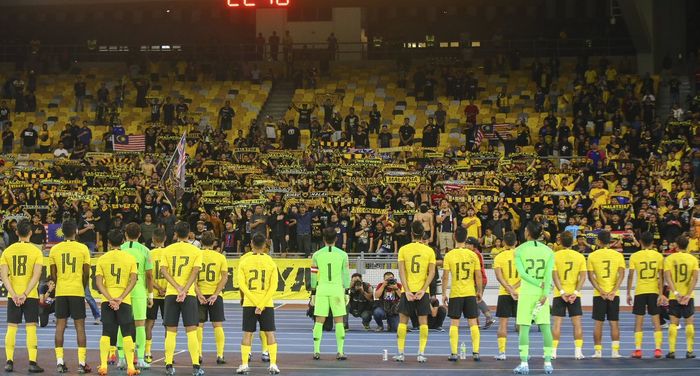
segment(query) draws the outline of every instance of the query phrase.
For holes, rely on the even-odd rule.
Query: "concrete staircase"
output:
[[[294,87],[292,81],[281,80],[274,83],[266,101],[258,117],[259,121],[264,121],[269,114],[276,121],[282,119],[289,107],[294,94]]]
[[[672,102],[671,96],[669,90],[668,82],[664,82],[659,87],[659,92],[657,96],[657,115],[663,122],[671,114]],[[677,78],[680,82],[680,95],[679,99],[681,108],[685,108],[686,104],[686,98],[692,91],[690,80],[687,76],[678,76]]]

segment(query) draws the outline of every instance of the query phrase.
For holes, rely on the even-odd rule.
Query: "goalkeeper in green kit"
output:
[[[144,360],[145,353],[146,338],[145,323],[147,310],[153,303],[152,295],[148,296],[148,291],[152,290],[153,277],[152,274],[152,264],[148,248],[137,241],[141,234],[140,226],[136,223],[132,222],[127,225],[125,229],[126,237],[126,242],[121,246],[121,250],[130,254],[136,259],[137,265],[137,282],[130,294],[132,303],[132,308],[135,326],[135,336],[137,369],[150,369],[150,364]],[[126,369],[126,365],[123,351],[121,331],[119,332],[117,345],[119,360],[119,369]]]
[[[553,367],[551,361],[553,340],[550,323],[550,309],[547,298],[550,293],[555,264],[554,253],[547,245],[538,240],[542,232],[542,226],[535,222],[529,222],[525,229],[526,242],[517,247],[515,251],[515,262],[517,271],[522,281],[519,294],[516,322],[520,327],[519,334],[519,348],[521,364],[512,371],[516,374],[529,375],[528,359],[529,355],[529,337],[530,327],[533,321],[539,326],[543,338],[544,356],[544,374],[553,374]]]
[[[346,315],[346,291],[350,286],[349,263],[347,253],[341,249],[334,247],[337,237],[336,228],[327,228],[323,230],[324,246],[313,254],[311,269],[311,288],[316,290],[312,298],[312,304],[314,308],[315,323],[313,328],[314,354],[313,359],[320,360],[320,347],[323,330],[323,325],[330,312],[333,316],[335,324],[335,331],[337,343],[337,360],[345,360],[344,348],[345,330],[342,318]]]

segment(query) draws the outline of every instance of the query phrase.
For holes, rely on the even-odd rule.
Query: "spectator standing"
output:
[[[84,102],[86,95],[86,84],[83,78],[79,77],[77,81],[75,82],[74,87],[74,95],[75,99],[74,112],[84,112]]]
[[[224,105],[219,111],[218,121],[219,127],[221,131],[228,131],[232,129],[232,123],[235,116],[235,112],[231,105],[228,99],[224,104]]]
[[[399,132],[399,146],[409,146],[413,145],[415,135],[415,131],[414,127],[410,123],[410,118],[404,118],[404,124],[400,127]]]
[[[22,130],[22,153],[34,153],[36,149],[38,137],[38,132],[34,128],[34,124],[31,122],[29,122],[26,129]]]
[[[274,61],[278,61],[278,55],[279,51],[280,39],[278,35],[277,36],[276,31],[273,31],[271,36],[268,39],[268,43],[270,47],[270,56],[273,62]]]
[[[12,128],[12,124],[10,121],[6,121],[4,127],[2,134],[3,146],[3,154],[11,154],[13,150],[14,140],[14,133],[11,128]]]

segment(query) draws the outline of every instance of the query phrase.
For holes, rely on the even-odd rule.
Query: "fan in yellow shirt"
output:
[[[16,231],[20,240],[5,249],[0,256],[0,277],[7,292],[7,331],[4,344],[6,355],[5,373],[14,372],[14,352],[18,327],[24,316],[26,335],[26,346],[28,353],[29,364],[28,373],[40,373],[44,370],[37,365],[37,323],[39,319],[39,303],[37,285],[41,277],[43,269],[43,256],[40,250],[29,241],[32,234],[31,223],[27,220],[22,220],[17,225]]]
[[[581,289],[586,279],[587,270],[585,257],[580,253],[571,249],[574,241],[572,233],[565,231],[557,237],[562,248],[556,251],[554,255],[556,267],[555,273],[559,278],[553,278],[560,295],[553,298],[551,312],[553,319],[553,357],[556,357],[556,353],[560,339],[562,322],[567,313],[571,320],[574,328],[575,360],[585,359],[582,351],[583,343],[582,323],[581,318],[583,313],[581,305]]]
[[[197,330],[199,321],[198,304],[195,294],[195,285],[202,263],[202,254],[201,250],[189,243],[190,225],[186,222],[178,222],[175,226],[175,233],[177,241],[163,249],[160,260],[160,271],[168,283],[164,300],[165,312],[163,323],[166,328],[165,353],[166,376],[174,376],[173,359],[176,346],[177,329],[181,317],[185,328],[187,339],[187,346],[194,371],[192,376],[203,376],[204,372],[200,365],[200,347],[197,335]]]
[[[694,293],[697,283],[700,269],[697,258],[687,253],[688,239],[684,236],[679,236],[676,241],[679,251],[666,257],[664,264],[665,281],[671,291],[669,295],[669,309],[671,325],[669,327],[669,352],[665,358],[675,359],[675,350],[678,331],[678,325],[682,317],[685,321],[685,329],[687,350],[686,354],[686,358],[696,358],[693,351],[694,339]]]
[[[506,360],[507,333],[509,318],[516,317],[517,309],[518,289],[520,285],[520,279],[515,265],[514,256],[514,250],[517,245],[517,235],[513,232],[508,232],[504,234],[504,248],[494,259],[493,267],[495,271],[496,277],[500,284],[496,311],[496,315],[499,319],[499,324],[497,337],[498,351],[497,360]]]
[[[228,267],[226,257],[222,254],[216,251],[212,250],[215,242],[215,236],[213,232],[208,231],[203,233],[200,241],[203,249],[202,254],[202,268],[199,273],[199,278],[195,288],[196,294],[199,301],[199,320],[198,337],[201,347],[203,339],[203,332],[204,324],[207,320],[211,322],[214,332],[217,355],[217,364],[225,364],[224,356],[225,336],[222,323],[225,319],[223,299],[221,293],[228,280]]]
[[[251,351],[252,337],[259,323],[260,331],[264,331],[267,338],[267,343],[270,359],[270,365],[268,370],[270,374],[280,374],[277,364],[277,345],[275,335],[275,322],[273,297],[278,285],[278,272],[277,265],[270,256],[265,253],[268,246],[266,236],[262,233],[256,233],[251,240],[252,252],[240,261],[236,272],[238,285],[243,295],[242,329],[243,333],[241,348],[242,364],[237,370],[237,374],[246,374],[249,370],[248,362]]]
[[[152,338],[153,328],[159,312],[162,320],[164,317],[164,299],[166,294],[167,282],[160,270],[161,259],[164,247],[166,235],[163,228],[158,228],[153,231],[152,239],[153,247],[150,251],[151,260],[153,260],[153,291],[149,292],[149,296],[153,296],[153,306],[148,308],[146,323],[146,337],[145,354],[144,358],[147,363],[152,363],[152,357],[151,351],[152,347]]]
[[[101,307],[101,318],[103,326],[102,333],[99,344],[100,356],[100,366],[97,373],[101,376],[107,375],[108,369],[108,359],[110,347],[117,345],[117,333],[120,328],[123,336],[123,345],[129,376],[138,375],[139,371],[134,368],[134,345],[133,336],[135,332],[135,326],[130,294],[137,282],[137,263],[135,258],[125,251],[121,251],[120,247],[124,241],[124,236],[120,230],[113,229],[108,234],[108,240],[111,250],[98,259],[96,267],[96,276],[95,280],[97,288],[104,297]]]
[[[599,248],[588,256],[587,263],[588,277],[594,289],[592,317],[595,322],[594,333],[594,353],[593,358],[602,358],[602,336],[603,324],[606,319],[610,322],[612,346],[612,358],[622,357],[619,353],[619,340],[620,336],[619,327],[619,288],[624,279],[625,271],[625,260],[623,255],[619,252],[609,248],[612,239],[609,231],[603,230],[597,235],[597,244]]]
[[[480,219],[475,215],[475,211],[473,207],[468,208],[467,216],[462,221],[461,226],[465,228],[467,232],[468,237],[473,237],[480,240],[482,233],[482,225]]]
[[[442,294],[444,303],[448,308],[448,315],[451,320],[449,333],[451,353],[448,360],[456,362],[459,358],[457,354],[459,341],[459,326],[462,316],[467,318],[471,333],[473,360],[480,361],[480,333],[477,320],[479,313],[478,303],[481,299],[483,290],[481,272],[480,259],[474,252],[466,247],[467,233],[466,229],[460,227],[455,230],[454,235],[456,243],[456,248],[450,251],[445,255],[443,263]],[[450,285],[449,300],[446,289]]]
[[[589,192],[589,198],[593,201],[591,208],[598,208],[603,205],[608,204],[610,192],[607,189],[603,188],[604,181],[598,180],[593,182],[593,186]]]
[[[627,304],[631,306],[633,302],[631,290],[636,275],[637,280],[634,297],[633,312],[635,316],[635,349],[632,358],[642,358],[643,326],[643,320],[646,313],[651,316],[654,328],[655,350],[654,357],[662,358],[661,347],[663,336],[661,329],[659,314],[659,306],[666,298],[661,294],[663,290],[663,255],[653,248],[654,241],[653,234],[644,231],[640,239],[642,249],[631,255],[629,262],[629,271],[627,285]]]

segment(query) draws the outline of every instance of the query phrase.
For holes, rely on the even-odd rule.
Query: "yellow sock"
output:
[[[637,350],[641,350],[643,341],[643,332],[641,331],[639,332],[634,332],[634,336],[635,348]]]
[[[694,329],[694,325],[686,325],[685,329],[686,337],[687,349],[688,353],[693,351],[694,343],[694,333],[695,335]]]
[[[146,340],[145,347],[145,354],[147,355],[151,355],[152,344],[152,340]]]
[[[399,323],[397,329],[397,346],[399,354],[404,352],[406,335],[407,331],[407,324]]]
[[[581,349],[583,346],[583,339],[575,339],[575,348],[577,349]]]
[[[63,364],[64,355],[64,351],[63,347],[56,347],[55,350],[56,357],[57,361],[57,363]]]
[[[31,362],[36,362],[37,358],[38,347],[37,328],[36,324],[26,324],[25,331],[26,329],[26,343],[28,354],[28,360]]]
[[[202,354],[203,352],[203,326],[198,326],[197,331],[197,338],[199,345],[199,353]]]
[[[200,345],[199,341],[197,337],[197,331],[191,331],[187,333],[187,346],[190,353],[192,365],[199,365],[200,349]]]
[[[478,325],[474,325],[470,327],[470,329],[472,344],[473,353],[479,353],[480,351],[480,331]]]
[[[619,352],[620,347],[620,343],[619,340],[617,341],[611,341],[611,347],[613,351]]]
[[[85,347],[78,347],[78,361],[80,365],[84,365],[86,364],[87,350]]]
[[[668,336],[669,352],[673,353],[676,349],[677,338],[678,332],[678,326],[672,323],[669,325],[668,332]]]
[[[225,340],[225,335],[224,330],[222,326],[219,326],[214,328],[214,333],[216,346],[217,356],[223,358],[224,354]]]
[[[109,355],[110,358],[116,356],[116,352],[117,350],[116,346],[110,346]]]
[[[594,345],[594,350],[597,352],[601,352],[602,350],[602,345]]]
[[[133,339],[131,336],[124,336],[122,341],[123,345],[124,354],[128,369],[128,370],[134,371],[134,359],[135,347]]]
[[[99,341],[100,359],[100,369],[108,369],[108,362],[110,347],[110,336],[101,336]]]
[[[6,359],[9,361],[13,361],[14,357],[14,353],[16,338],[16,334],[18,329],[16,325],[8,325],[7,332],[5,338],[5,343]]]
[[[457,326],[452,325],[449,329],[449,341],[451,350],[451,354],[457,354],[459,341],[459,327]]]
[[[269,352],[268,348],[267,337],[265,332],[261,331],[259,333],[259,337],[261,341],[261,350],[263,353],[268,352]]]
[[[558,348],[559,340],[552,340],[552,347],[555,351]]]
[[[268,345],[268,349],[270,358],[270,364],[277,364],[277,353],[278,345],[279,344],[276,343]]]
[[[655,349],[661,349],[662,344],[663,340],[663,332],[659,330],[660,331],[655,331],[654,333]],[[673,326],[672,324],[669,326]]]
[[[241,349],[242,365],[248,365],[249,359],[251,352],[251,346],[247,345],[241,345],[240,347]]]
[[[419,353],[422,354],[424,353],[426,345],[428,340],[429,330],[428,325],[420,325],[419,328]]]
[[[499,337],[498,339],[497,337],[498,349],[499,353],[504,353],[506,352],[507,342],[507,338],[505,337]]]
[[[166,331],[166,336],[164,345],[165,355],[165,362],[166,366],[168,365],[172,365],[173,363],[174,354],[176,346],[176,342],[177,334],[176,332]]]

